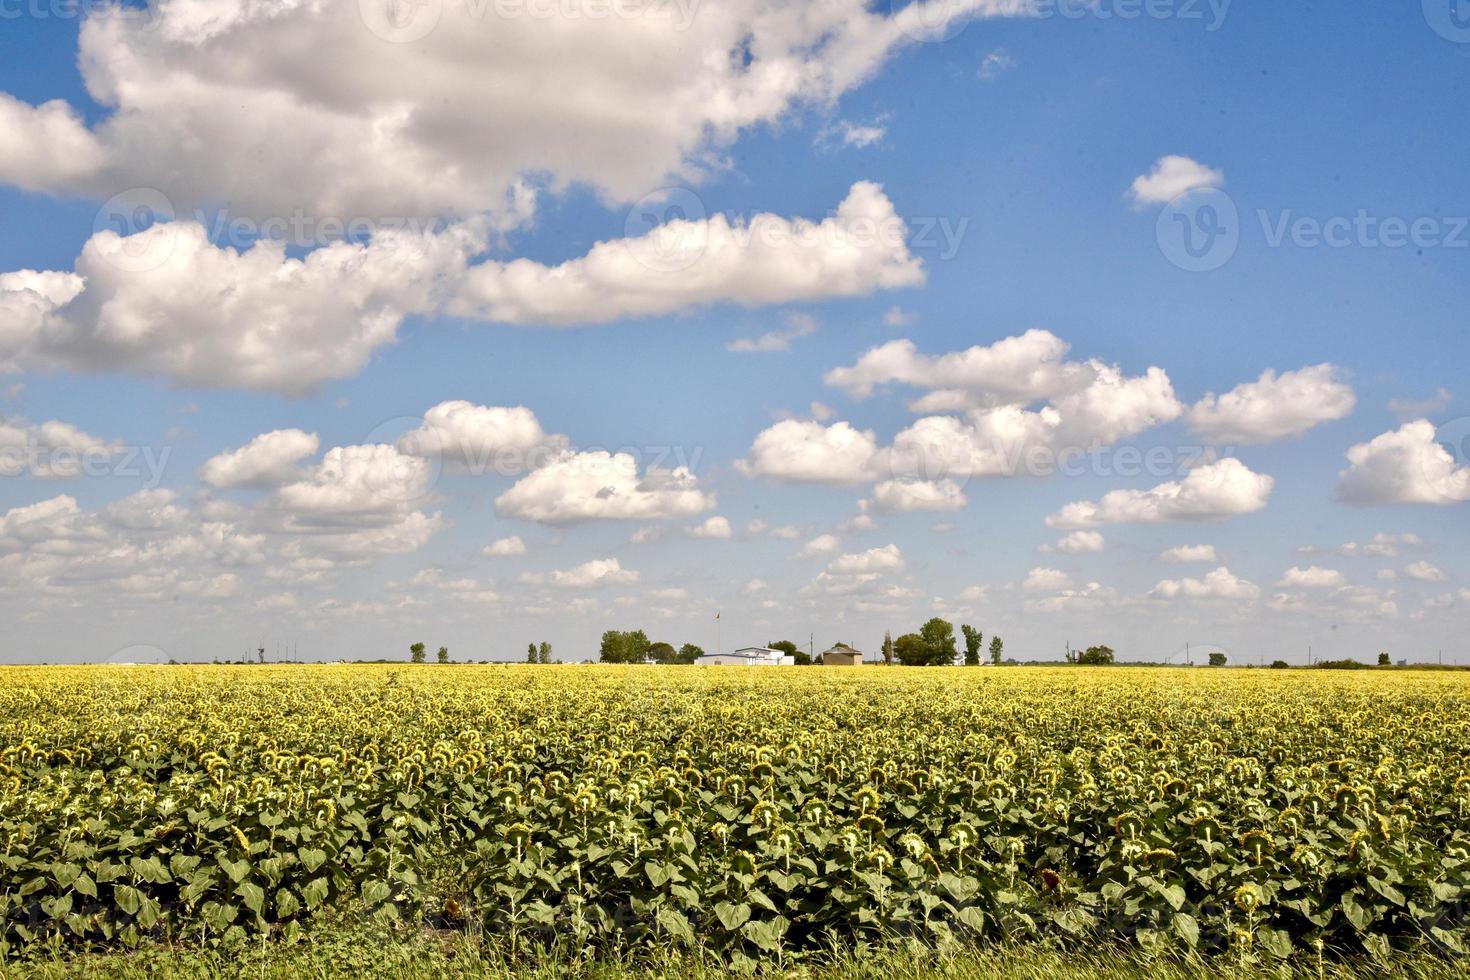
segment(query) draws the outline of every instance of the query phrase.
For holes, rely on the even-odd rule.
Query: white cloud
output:
[[[960,484],[948,479],[932,481],[904,479],[884,481],[873,487],[873,503],[881,511],[888,513],[903,513],[920,511],[945,512],[962,510],[969,502]]]
[[[514,535],[494,541],[483,549],[482,554],[488,557],[505,557],[522,556],[527,554],[527,547],[519,535]]]
[[[1293,567],[1287,570],[1275,586],[1284,588],[1336,589],[1347,585],[1346,577],[1338,570],[1328,569],[1314,565],[1307,568]]]
[[[1062,458],[1117,441],[1178,417],[1183,410],[1164,371],[1151,367],[1143,376],[1127,378],[1115,364],[1065,361],[1068,345],[1047,331],[1035,330],[985,346],[933,357],[919,354],[910,340],[894,341],[869,350],[854,365],[829,371],[824,380],[858,398],[868,397],[879,385],[897,383],[930,390],[909,407],[920,412],[965,412],[965,416],[935,415],[922,418],[896,436],[892,447],[872,463],[876,472],[933,479],[944,476],[991,476],[1042,475],[1054,471]],[[1038,401],[1048,402],[1040,410],[1029,410],[1026,406]]]
[[[835,416],[836,410],[818,401],[812,401],[809,406],[809,412],[814,420],[821,422],[826,422],[831,420]]]
[[[1224,182],[1223,172],[1208,167],[1188,157],[1177,155],[1166,155],[1158,160],[1149,174],[1139,176],[1133,182],[1130,189],[1131,196],[1136,206],[1167,203],[1182,195],[1192,191],[1220,187]]]
[[[753,596],[765,591],[769,585],[762,579],[756,578],[748,581],[742,589],[742,595]]]
[[[788,482],[851,484],[864,482],[871,477],[870,464],[878,448],[873,432],[857,430],[845,421],[825,426],[818,422],[786,419],[757,434],[745,460],[738,462],[737,467],[748,476],[766,477]]]
[[[1273,370],[1264,371],[1257,381],[1240,385],[1223,395],[1208,394],[1190,410],[1189,421],[1194,429],[1216,444],[1246,444],[1263,443],[1301,434],[1319,424],[1348,417],[1357,402],[1351,387],[1337,379],[1338,369],[1330,364],[1320,364],[1277,375]]]
[[[0,178],[27,190],[49,190],[59,186],[67,186],[92,174],[101,168],[105,158],[105,150],[86,128],[78,113],[63,100],[53,100],[34,107],[0,92],[0,146],[4,163],[0,167]]]
[[[568,447],[566,436],[547,434],[534,413],[527,407],[490,407],[459,400],[440,403],[425,412],[422,425],[400,437],[397,443],[399,450],[408,455],[441,459],[476,475],[521,473],[560,456]]]
[[[618,559],[594,559],[569,570],[557,570],[550,573],[549,584],[566,589],[590,589],[635,584],[639,579],[639,572],[623,569]],[[528,584],[541,584],[549,580],[538,573],[525,573],[520,578]]]
[[[1157,523],[1181,521],[1212,521],[1255,512],[1264,508],[1274,485],[1273,477],[1255,473],[1237,459],[1228,458],[1194,469],[1181,481],[1170,481],[1145,491],[1127,489],[1109,492],[1098,502],[1073,502],[1047,518],[1047,525],[1058,528],[1084,528],[1123,523]]]
[[[806,104],[828,105],[872,76],[890,54],[958,18],[1028,14],[1021,0],[910,3],[896,13],[862,0],[773,4],[759,0],[729,0],[718,5],[652,4],[622,15],[590,16],[580,6],[548,5],[507,15],[475,4],[422,4],[407,12],[371,4],[252,4],[237,0],[166,0],[141,10],[100,12],[81,21],[78,58],[88,92],[108,113],[88,131],[73,109],[58,101],[34,107],[0,96],[0,179],[34,190],[91,194],[121,187],[156,186],[184,208],[228,202],[239,215],[399,215],[467,214],[496,208],[527,174],[543,175],[554,188],[585,184],[614,200],[630,200],[676,176],[694,179],[720,166],[723,152],[746,130],[783,119]]]
[[[190,515],[188,509],[176,504],[177,494],[172,490],[165,488],[144,489],[108,504],[101,512],[104,521],[116,527],[132,530],[148,530],[155,531],[180,527],[188,521]]]
[[[1252,600],[1260,596],[1259,587],[1234,575],[1226,568],[1222,566],[1206,574],[1202,579],[1186,578],[1178,580],[1161,580],[1149,594],[1155,598],[1168,599],[1219,599]]]
[[[327,380],[355,375],[378,349],[392,342],[405,316],[432,311],[441,300],[444,280],[455,281],[482,240],[463,226],[437,235],[385,230],[367,244],[338,243],[312,251],[303,258],[288,258],[281,243],[262,242],[242,251],[211,245],[201,224],[169,221],[124,238],[112,231],[97,232],[84,246],[73,275],[24,271],[0,277],[0,313],[7,323],[0,335],[0,363],[30,370],[60,367],[83,371],[125,371],[201,387],[236,387],[301,395]]]
[[[1072,588],[1072,581],[1069,575],[1061,570],[1042,567],[1031,568],[1022,586],[1025,591],[1033,593],[1046,592],[1061,592]]]
[[[903,310],[898,306],[892,306],[884,314],[883,321],[884,325],[893,328],[904,328],[912,325],[917,322],[917,314]]]
[[[325,454],[321,463],[304,474],[300,480],[281,486],[274,494],[274,503],[283,512],[321,524],[374,523],[402,516],[412,502],[426,496],[430,488],[430,470],[426,460],[401,454],[396,447],[387,445],[360,445],[333,448]]]
[[[1003,49],[994,49],[985,55],[978,70],[979,77],[984,80],[991,80],[1017,66],[1017,60]]]
[[[504,323],[559,325],[602,323],[626,317],[662,316],[723,301],[752,306],[812,301],[917,285],[925,280],[920,261],[908,254],[906,226],[878,184],[856,182],[834,215],[819,222],[760,213],[749,221],[733,221],[721,213],[704,220],[674,219],[636,238],[599,242],[584,256],[552,267],[527,259],[483,262],[470,270],[449,312]]]
[[[841,120],[838,124],[843,144],[859,148],[864,148],[880,142],[886,134],[886,129],[883,125],[869,124],[857,124],[847,120]]]
[[[1160,559],[1167,562],[1180,563],[1192,563],[1199,562],[1218,563],[1219,560],[1214,545],[1190,545],[1178,546],[1167,549],[1160,554]]]
[[[1419,549],[1424,546],[1423,538],[1417,534],[1410,532],[1399,534],[1390,534],[1378,531],[1366,544],[1355,542],[1346,542],[1339,550],[1344,556],[1397,557],[1401,552]]]
[[[257,436],[241,448],[216,455],[205,462],[199,472],[200,481],[217,488],[271,488],[299,480],[302,475],[297,465],[304,459],[317,453],[320,443],[317,435],[293,428],[273,431]]]
[[[828,534],[822,534],[808,541],[797,554],[796,557],[801,558],[815,557],[833,553],[841,546],[841,540],[836,535]]]
[[[123,450],[120,445],[91,435],[68,423],[53,419],[34,425],[23,419],[0,419],[0,476],[11,477],[26,475],[37,478],[54,479],[70,479],[93,473],[95,467],[104,466]]]
[[[1428,417],[1443,411],[1453,402],[1453,396],[1445,387],[1439,387],[1433,397],[1419,400],[1409,399],[1393,399],[1389,401],[1387,407],[1402,423]]]
[[[701,523],[688,529],[689,536],[696,538],[724,540],[730,539],[734,534],[728,519],[722,516],[711,516]]]
[[[1105,537],[1098,531],[1077,530],[1061,538],[1054,546],[1055,551],[1068,554],[1090,553],[1103,551],[1105,547]]]
[[[641,520],[689,517],[714,508],[717,502],[715,496],[702,490],[688,467],[648,467],[640,476],[636,459],[631,454],[600,451],[568,453],[528,474],[496,499],[495,508],[499,515],[550,524],[565,524],[594,520]]]
[[[1116,590],[1096,582],[1089,582],[1080,589],[1067,588],[1053,594],[1027,599],[1023,605],[1024,612],[1035,614],[1057,614],[1069,612],[1093,612],[1116,601],[1118,597]]]
[[[1429,582],[1446,582],[1447,576],[1441,569],[1426,561],[1417,561],[1404,568],[1405,576],[1416,581]]]
[[[885,546],[871,549],[858,553],[845,554],[833,560],[827,567],[828,573],[838,576],[855,576],[901,570],[906,566],[898,547],[892,543]]]
[[[726,345],[727,350],[734,352],[757,353],[780,352],[789,351],[792,341],[815,332],[817,328],[817,321],[810,314],[798,313],[788,315],[785,327],[762,334],[755,338],[739,338]]]
[[[1470,466],[1459,466],[1450,452],[1436,441],[1436,429],[1429,421],[1421,419],[1404,425],[1397,430],[1384,433],[1367,442],[1354,445],[1348,451],[1349,468],[1341,472],[1337,492],[1338,499],[1346,503],[1362,506],[1393,504],[1427,504],[1446,505],[1470,500]]]

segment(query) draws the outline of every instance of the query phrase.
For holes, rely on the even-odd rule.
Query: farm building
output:
[[[821,664],[831,666],[861,666],[863,662],[863,656],[862,652],[843,643],[838,643],[823,653],[821,657]]]
[[[706,654],[696,659],[694,663],[702,665],[782,666],[792,666],[795,662],[794,658],[784,654],[779,650],[762,647],[749,647],[736,650],[730,653]]]

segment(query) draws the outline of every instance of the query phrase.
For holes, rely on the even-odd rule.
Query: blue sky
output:
[[[134,17],[10,16],[0,37],[0,273],[54,272],[69,279],[0,278],[0,344],[8,444],[30,453],[0,484],[0,580],[19,627],[11,660],[206,658],[287,642],[314,657],[397,655],[416,638],[472,658],[516,658],[529,640],[549,639],[568,660],[593,655],[602,629],[643,627],[658,638],[713,647],[717,609],[726,646],[787,637],[876,645],[937,613],[1002,635],[1016,657],[1055,657],[1066,644],[1110,643],[1128,660],[1164,657],[1189,642],[1218,644],[1239,661],[1319,653],[1467,658],[1465,391],[1470,132],[1457,123],[1470,46],[1429,4],[1337,10],[1277,5],[1159,5],[1175,16],[1121,19],[1126,2],[1084,8],[928,5],[951,26],[943,42],[913,42],[889,9],[837,4],[796,27],[764,3],[687,8],[692,26],[562,15],[503,23],[445,2],[429,35],[406,45],[374,34],[356,8],[233,17],[174,1]],[[940,417],[973,434],[1011,410],[1028,413],[1052,447],[1096,440],[1106,464],[1046,477],[967,471],[950,444],[913,472],[888,451],[920,419]],[[764,258],[709,247],[675,270],[631,264],[647,202],[693,201],[696,220],[828,220],[833,231]],[[933,385],[879,370],[870,396],[824,379],[899,339],[931,357],[993,345],[1034,330],[1069,344],[1065,355],[1024,354],[1073,378],[1003,397],[1011,372],[984,369]],[[462,401],[483,410],[456,437],[494,451],[509,408],[529,408],[551,450],[509,473],[473,473],[400,441],[436,405]],[[274,217],[408,219],[411,227],[329,244],[296,241],[269,262],[249,232],[217,234],[220,213],[259,223]],[[126,230],[169,237],[155,264],[109,263],[98,231],[141,186],[169,201],[174,221]],[[1171,510],[1158,494],[1070,523],[1066,505],[1218,475],[1227,457],[1257,480]],[[1219,268],[1190,272],[1171,262],[1173,213],[1197,230],[1225,202],[1239,243]],[[204,478],[205,463],[282,429],[315,437],[315,449],[274,459],[265,475]],[[385,446],[372,460],[416,481],[408,500],[332,468],[332,447]],[[1143,389],[1087,386],[1114,366],[1123,380],[1162,368],[1169,386],[1125,425],[1097,421],[1083,402],[1110,418]],[[844,199],[893,214],[898,240],[856,246],[842,229]],[[1170,472],[1115,472],[1118,447],[1159,448],[1175,461]],[[62,446],[104,460],[88,474],[53,473],[31,461]],[[1266,370],[1291,380],[1242,390],[1224,421],[1196,414],[1200,399],[1257,382]],[[636,478],[612,487],[589,451],[632,449]],[[857,473],[828,440],[842,422],[872,438]],[[385,92],[370,64],[379,72],[433,67],[430,81]],[[927,388],[959,388],[964,406],[910,410]],[[702,68],[744,34],[756,39],[749,62]],[[730,345],[775,331],[793,334],[783,350],[741,353]],[[1421,246],[1384,244],[1384,220],[1417,227]],[[324,272],[330,250],[360,249],[361,267]],[[949,493],[944,509],[917,507],[915,482]],[[558,63],[534,55],[551,36],[578,53]],[[655,488],[658,470],[682,464],[681,494]],[[1183,545],[1214,547],[1198,562],[1160,558]],[[489,557],[484,548],[514,535],[527,553]],[[725,518],[729,537],[691,536],[709,518]],[[1316,242],[1313,229],[1338,220],[1339,246]],[[540,276],[527,288],[508,271],[521,259]],[[516,184],[534,191],[534,205],[505,205]],[[540,465],[561,452],[570,483]],[[200,215],[203,238],[176,237]],[[591,267],[591,290],[567,286]]]

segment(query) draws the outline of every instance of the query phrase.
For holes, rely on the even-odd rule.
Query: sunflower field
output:
[[[1465,950],[1470,892],[1470,677],[1456,673],[1040,668],[970,670],[536,666],[347,666],[3,668],[0,679],[0,952],[13,957],[43,951],[126,947],[156,941],[296,940],[319,912],[349,908],[410,927],[483,930],[514,941],[563,936],[590,950],[652,943],[699,946],[743,967],[830,945],[913,937],[929,945],[1052,937],[1084,944],[1104,941],[1261,959],[1433,949],[1452,957]]]

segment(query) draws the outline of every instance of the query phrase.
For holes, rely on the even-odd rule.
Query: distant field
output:
[[[650,944],[746,968],[819,950],[915,939],[928,947],[1024,942],[1222,955],[1232,964],[1410,952],[1457,953],[1465,940],[1470,889],[1470,677],[1457,673],[1047,668],[972,669],[415,666],[0,668],[0,918],[7,957],[259,938],[310,939],[316,919],[366,915],[380,928],[482,937],[511,952],[556,944],[621,959]]]

